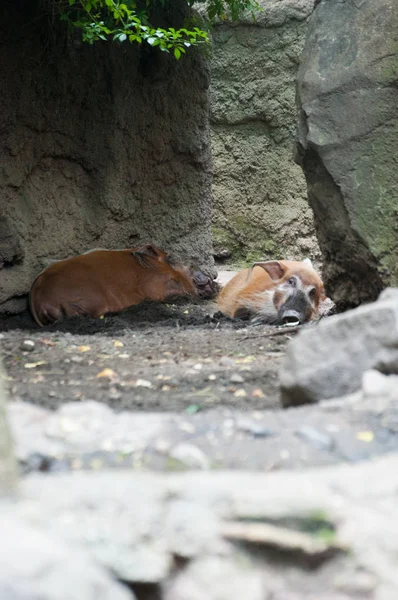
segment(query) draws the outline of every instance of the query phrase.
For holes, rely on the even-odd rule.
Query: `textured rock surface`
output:
[[[1,272],[0,311],[21,309],[24,303],[16,300],[27,292],[34,277],[48,258],[63,258],[96,247],[118,248],[131,246],[143,241],[152,241],[181,255],[184,260],[210,268],[213,264],[211,253],[211,181],[208,100],[209,73],[205,58],[200,53],[192,52],[181,62],[163,54],[140,51],[132,46],[122,47],[100,44],[93,46],[65,42],[62,34],[54,28],[49,14],[40,19],[35,11],[37,3],[16,2],[1,7],[1,34],[0,71],[7,74],[7,82],[0,100],[0,120],[2,132],[0,147],[0,264]],[[174,18],[182,5],[187,3],[173,3]]]
[[[232,260],[253,260],[263,256],[267,258],[318,258],[319,252],[314,233],[313,217],[307,201],[305,180],[300,169],[293,161],[293,144],[296,125],[295,92],[296,75],[307,28],[307,19],[313,9],[314,0],[259,1],[264,11],[259,13],[255,24],[250,17],[236,25],[221,24],[215,27],[213,37],[211,93],[211,120],[214,172],[213,195],[214,203],[213,226],[216,256],[224,250],[232,251]]]
[[[309,200],[314,212],[318,235],[324,262],[324,274],[327,292],[341,308],[375,299],[383,284],[398,285],[398,247],[397,224],[398,186],[396,175],[396,163],[398,152],[398,99],[397,76],[398,52],[398,14],[396,3],[391,0],[369,0],[353,1],[329,0],[320,2],[311,18],[306,42],[298,77],[298,99],[300,112],[298,158],[302,165],[307,179]]]
[[[371,303],[321,321],[317,327],[303,330],[289,346],[280,374],[282,401],[285,405],[300,404],[345,395],[358,389],[364,372],[369,369],[375,369],[387,373],[398,373],[398,290],[388,289],[383,292],[377,302]]]
[[[0,496],[7,495],[14,491],[16,483],[16,465],[13,453],[13,448],[6,411],[7,396],[4,383],[5,377],[0,358]]]
[[[379,600],[395,600],[398,583],[396,560],[398,549],[398,526],[396,518],[397,488],[395,474],[398,467],[397,455],[356,466],[342,466],[308,472],[264,474],[236,473],[204,473],[164,476],[147,474],[109,473],[76,473],[54,476],[32,475],[23,481],[21,500],[15,506],[0,505],[1,520],[10,515],[66,544],[89,553],[92,558],[132,583],[148,580],[149,576],[162,585],[164,599],[192,600],[241,598],[246,585],[249,600],[271,597],[280,600],[350,600],[356,598]],[[174,556],[188,558],[175,570]],[[229,542],[233,530],[235,540],[246,542],[239,547]],[[227,573],[220,573],[220,567],[224,567]]]
[[[2,535],[0,541],[0,597],[4,600],[77,600],[134,600],[135,596],[125,588],[113,580],[106,570],[92,563],[85,552],[67,546],[60,540],[49,536],[38,528],[32,527],[25,521],[14,516],[14,509],[1,511],[0,524]]]

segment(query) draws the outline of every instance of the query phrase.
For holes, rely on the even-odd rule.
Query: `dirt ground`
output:
[[[246,322],[213,317],[217,307],[211,302],[180,302],[170,304],[145,303],[120,314],[99,319],[74,318],[49,327],[38,328],[27,313],[0,321],[0,327],[5,364],[10,380],[11,397],[35,403],[45,407],[55,408],[68,401],[95,400],[104,402],[116,410],[151,410],[196,412],[212,406],[228,406],[243,410],[275,408],[279,406],[277,373],[290,335],[265,326],[251,326]],[[30,347],[26,340],[33,342]]]
[[[118,413],[126,411],[141,415],[132,429],[140,427],[149,432],[145,448],[133,453],[97,451],[77,454],[73,447],[61,456],[37,457],[34,440],[38,417],[20,417],[17,437],[24,443],[30,438],[30,450],[21,463],[24,472],[43,468],[43,459],[47,470],[78,468],[119,467],[168,470],[176,467],[172,449],[182,443],[191,445],[187,453],[202,453],[201,458],[212,467],[252,470],[298,469],[342,462],[355,462],[397,450],[398,401],[376,416],[372,410],[348,405],[313,405],[283,410],[279,402],[278,375],[288,342],[297,334],[295,328],[280,328],[230,320],[217,314],[215,302],[203,301],[188,302],[181,300],[166,304],[146,303],[119,314],[96,320],[84,318],[69,319],[49,327],[39,328],[28,313],[0,319],[0,338],[10,396],[15,408],[10,414],[19,415],[18,400],[49,409],[59,409],[67,404],[92,400],[106,404]],[[163,421],[162,435],[150,434],[155,412]],[[104,434],[118,438],[117,429]],[[316,322],[305,327],[318,327]],[[76,420],[72,428],[80,427]]]

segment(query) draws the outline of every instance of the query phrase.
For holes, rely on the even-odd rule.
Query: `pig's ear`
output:
[[[310,268],[314,269],[313,265],[310,259],[308,258],[304,258],[302,262],[308,266]]]
[[[146,244],[137,249],[136,253],[146,256],[157,258],[161,255],[161,251],[155,245],[151,244]]]
[[[160,260],[162,257],[162,253],[157,247],[152,244],[145,244],[132,252],[133,255],[142,266],[148,266],[151,264],[149,260],[150,258]]]
[[[268,261],[266,262],[262,262],[254,263],[252,267],[258,266],[262,267],[269,275],[271,279],[275,281],[280,279],[284,276],[285,272],[285,268],[283,264],[278,261]]]

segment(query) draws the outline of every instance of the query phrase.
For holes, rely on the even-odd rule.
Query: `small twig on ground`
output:
[[[279,330],[267,334],[253,335],[243,337],[242,340],[261,338],[273,337],[283,335],[285,335],[298,332],[302,329],[302,326],[295,326],[297,327],[293,327],[287,328],[283,330]]]

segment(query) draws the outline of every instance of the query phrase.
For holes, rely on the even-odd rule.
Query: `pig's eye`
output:
[[[293,277],[292,277],[288,280],[288,284],[294,287],[296,286],[296,279]]]

